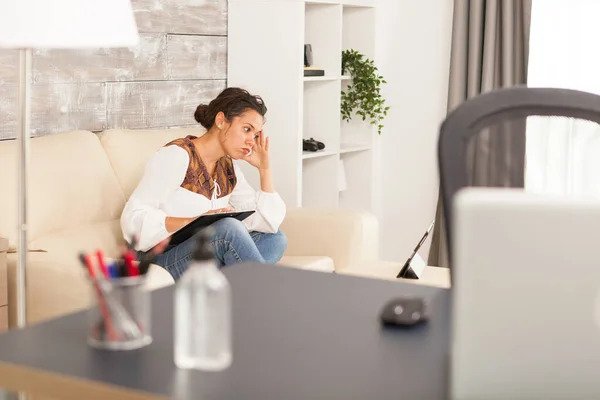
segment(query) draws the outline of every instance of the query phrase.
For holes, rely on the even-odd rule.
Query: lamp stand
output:
[[[18,146],[19,150],[18,165],[19,180],[18,189],[18,239],[17,262],[17,326],[21,328],[25,327],[27,322],[27,284],[26,269],[28,250],[28,234],[27,215],[28,199],[27,194],[28,180],[30,128],[30,110],[32,63],[32,49],[19,49],[19,89],[18,102],[19,106],[18,117]]]

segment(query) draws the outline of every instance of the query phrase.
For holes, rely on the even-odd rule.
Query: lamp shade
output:
[[[136,45],[139,39],[135,20],[131,5],[130,0],[0,0],[0,48],[70,48],[79,49],[103,47],[128,47]]]

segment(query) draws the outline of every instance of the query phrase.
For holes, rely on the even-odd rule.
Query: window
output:
[[[532,7],[528,72],[528,87],[557,87],[575,89],[600,94],[600,48],[597,44],[600,37],[600,0],[533,0]],[[545,117],[529,117],[527,124],[527,132],[525,185],[528,190],[547,193],[600,195],[600,125],[581,120]]]

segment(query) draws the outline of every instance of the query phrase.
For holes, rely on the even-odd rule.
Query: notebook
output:
[[[202,215],[196,218],[191,222],[173,233],[169,242],[170,245],[176,245],[185,241],[194,235],[201,229],[214,223],[223,218],[234,218],[243,221],[255,212],[253,209],[248,211],[239,211]]]

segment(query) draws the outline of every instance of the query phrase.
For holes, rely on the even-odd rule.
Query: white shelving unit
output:
[[[320,207],[338,207],[362,210],[372,210],[374,204],[373,191],[375,127],[357,117],[349,123],[341,120],[341,90],[352,81],[350,76],[341,76],[341,54],[344,49],[356,49],[372,60],[375,55],[375,0],[229,0],[228,15],[228,86],[239,86],[262,96],[268,108],[265,131],[271,138],[271,157],[276,188],[289,206]],[[325,76],[303,77],[303,48],[308,42],[312,45],[314,66],[325,70]],[[302,138],[313,138],[324,143],[326,148],[317,152],[303,152]],[[243,169],[252,184],[258,187],[258,177],[251,167]]]

